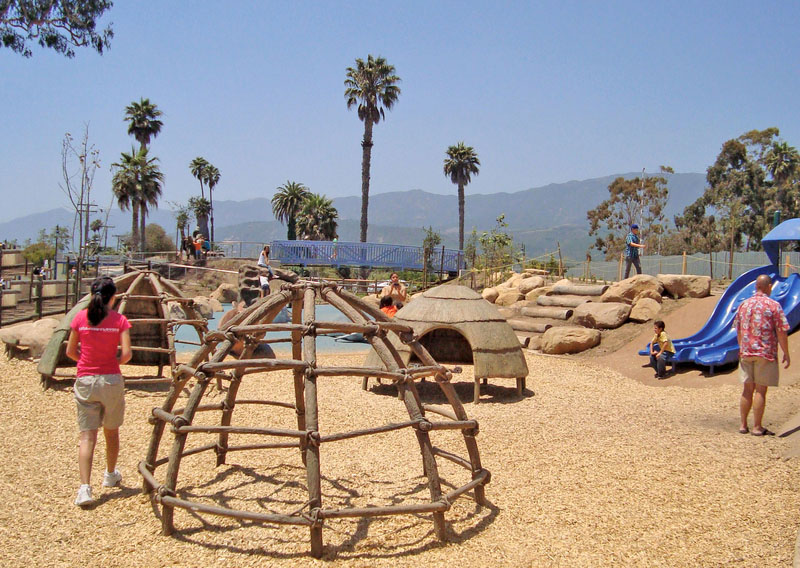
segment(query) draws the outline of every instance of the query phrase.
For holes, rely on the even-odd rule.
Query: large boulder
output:
[[[54,330],[59,325],[59,320],[55,318],[45,318],[34,322],[25,322],[0,329],[0,341],[6,344],[6,353],[33,358],[41,357],[46,347]]]
[[[666,291],[675,299],[683,297],[702,298],[710,295],[711,285],[711,280],[710,276],[666,274],[659,274],[658,279]]]
[[[557,354],[576,353],[584,351],[593,347],[600,343],[601,335],[598,330],[581,327],[563,326],[549,328],[541,337],[541,349],[544,353],[551,354]]]
[[[649,298],[661,304],[663,300],[663,296],[655,290],[651,289],[647,289],[642,291],[633,299],[632,304],[635,305],[639,302],[638,301],[644,298]]]
[[[520,273],[515,273],[510,277],[503,283],[500,286],[504,288],[518,288],[520,283],[523,279],[524,275]]]
[[[211,293],[210,297],[222,303],[233,303],[237,301],[238,297],[238,290],[235,285],[227,283],[221,283],[215,291]]]
[[[210,297],[209,296],[208,301],[208,302],[213,312],[220,312],[224,311],[224,309],[222,303],[217,299]]]
[[[499,290],[495,287],[490,287],[484,289],[481,293],[482,297],[490,303],[494,303],[499,295]]]
[[[187,320],[188,318],[185,310],[182,303],[173,301],[167,303],[167,318],[173,320]]]
[[[518,289],[514,288],[509,288],[507,289],[500,289],[498,297],[495,301],[495,305],[502,306],[510,306],[519,300],[523,299],[524,295],[521,294]]]
[[[637,295],[646,290],[652,290],[660,294],[664,288],[657,278],[649,275],[640,274],[615,283],[601,296],[601,302],[623,302],[628,304],[632,304]]]
[[[661,310],[661,304],[652,298],[642,298],[635,304],[631,310],[629,317],[630,320],[641,323],[656,319]]]
[[[619,327],[627,320],[631,310],[631,306],[625,303],[619,302],[609,302],[603,303],[590,302],[581,304],[574,308],[572,322],[579,325],[589,328],[598,329],[613,329]]]
[[[204,296],[197,296],[192,299],[193,301],[193,306],[199,315],[206,319],[212,318],[214,310],[212,306],[209,298]]]
[[[526,277],[520,280],[518,288],[521,294],[527,294],[535,289],[543,287],[545,285],[545,281],[543,277],[539,276],[533,276],[529,277]]]

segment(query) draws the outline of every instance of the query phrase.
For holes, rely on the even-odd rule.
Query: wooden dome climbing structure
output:
[[[176,343],[182,342],[174,338],[177,328],[184,325],[193,327],[197,332],[198,340],[192,343],[199,346],[207,327],[207,321],[194,310],[192,300],[184,297],[176,286],[156,272],[135,270],[114,279],[117,289],[117,294],[113,309],[126,316],[131,325],[132,358],[128,365],[158,366],[158,376],[162,377],[164,365],[173,370],[176,363]],[[89,294],[78,302],[63,318],[53,333],[37,368],[45,388],[55,378],[74,378],[74,373],[58,371],[75,365],[66,355],[66,346],[69,338],[71,322],[78,313],[87,307],[90,299]],[[126,383],[133,384],[138,379],[126,377]]]
[[[163,406],[152,410],[153,430],[146,458],[138,464],[145,488],[161,508],[162,534],[173,534],[175,507],[260,523],[307,526],[310,530],[311,554],[319,558],[323,551],[322,528],[327,519],[431,513],[436,536],[445,539],[445,514],[455,499],[472,490],[477,503],[486,505],[484,488],[491,476],[482,466],[476,441],[478,422],[469,418],[450,383],[451,373],[430,356],[408,325],[390,320],[379,310],[333,284],[301,281],[282,285],[281,291],[261,299],[238,314],[220,330],[206,334],[205,344],[187,365],[179,365]],[[405,491],[392,498],[390,504],[360,507],[326,508],[321,490],[324,465],[320,459],[320,447],[335,442],[394,431],[414,433],[422,456],[422,466],[430,496],[429,502],[402,502],[411,494]],[[296,448],[305,471],[308,499],[301,509],[293,506],[291,511],[244,511],[199,500],[190,488],[182,492],[177,481],[183,458],[208,451],[215,453],[216,466],[224,465],[229,452],[276,449]],[[329,432],[319,425],[318,382],[330,377],[356,377],[377,376],[395,382],[409,417],[405,421],[349,431]],[[318,366],[316,335],[329,332],[363,333],[383,365],[379,368]],[[293,383],[294,401],[240,399],[236,397],[244,380],[275,381],[278,371],[292,371],[281,375]],[[234,426],[235,414],[243,422],[251,405],[294,411],[297,428]],[[434,377],[449,405],[422,404],[415,383],[425,377]],[[467,458],[434,445],[432,439],[439,430],[460,430]],[[252,353],[260,343],[291,342],[292,359],[252,358]],[[344,314],[350,322],[317,321],[315,302],[323,300]],[[462,483],[441,480],[439,460],[446,460],[468,471]],[[203,402],[210,382],[214,378],[229,383],[223,402]],[[419,367],[407,368],[389,336],[411,349],[422,363]],[[233,445],[232,438],[242,435],[260,435],[264,443]],[[287,305],[291,307],[292,323],[271,323],[275,316]],[[195,383],[182,409],[175,407],[189,380]],[[187,445],[187,437],[210,435],[216,438],[209,443]],[[173,436],[166,456],[159,451],[165,431]],[[244,349],[237,359],[227,358],[234,344],[244,341]],[[207,412],[219,413],[218,422],[212,418],[210,426]],[[364,409],[351,410],[369,414],[367,396]],[[441,442],[446,444],[454,438],[441,434]],[[166,474],[157,471],[158,466],[166,466]],[[455,488],[446,493],[442,484]],[[376,445],[386,441],[371,437]]]
[[[488,378],[516,378],[517,394],[522,395],[528,373],[528,367],[519,341],[510,325],[495,307],[470,288],[456,285],[443,285],[432,288],[417,296],[397,313],[393,320],[410,326],[428,352],[439,362],[453,364],[474,364],[474,403],[479,402],[481,380],[485,383]],[[416,354],[406,345],[395,341],[395,345],[405,364],[417,362]],[[364,362],[367,367],[379,366],[380,362],[371,351]],[[368,377],[363,379],[363,388],[367,388]]]

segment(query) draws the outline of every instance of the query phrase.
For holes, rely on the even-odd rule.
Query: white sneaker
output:
[[[94,500],[92,496],[92,491],[90,485],[81,485],[79,488],[75,504],[81,507],[86,507],[92,504]]]
[[[116,468],[114,472],[105,472],[104,474],[102,486],[105,487],[113,487],[118,486],[122,479],[122,475]]]

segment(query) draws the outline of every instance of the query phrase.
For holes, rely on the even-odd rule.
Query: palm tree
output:
[[[348,110],[357,105],[358,117],[364,124],[364,134],[362,142],[362,199],[360,233],[360,242],[367,242],[369,186],[373,126],[385,117],[384,109],[390,110],[399,97],[400,89],[396,84],[401,80],[395,73],[395,67],[388,64],[384,58],[369,55],[366,62],[357,58],[355,68],[349,66],[346,71],[345,96]]]
[[[129,122],[128,130],[128,134],[133,136],[140,143],[140,147],[144,148],[149,145],[151,138],[157,137],[161,130],[163,123],[157,118],[163,114],[149,99],[141,98],[139,102],[132,102],[125,110],[125,120]]]
[[[201,197],[204,198],[204,184],[206,177],[205,173],[207,168],[209,164],[203,157],[197,157],[193,159],[189,166],[192,174],[200,183],[201,189]]]
[[[777,185],[783,185],[786,181],[797,169],[800,164],[800,155],[795,147],[789,146],[787,142],[783,141],[781,142],[775,142],[764,158],[765,164],[767,169],[771,174]]]
[[[146,148],[141,148],[137,151],[132,148],[131,154],[121,153],[121,161],[112,165],[116,170],[112,178],[112,189],[121,210],[132,209],[132,245],[135,250],[139,248],[140,240],[140,230],[143,241],[144,218],[140,221],[140,210],[146,216],[148,204],[157,206],[158,198],[161,194],[163,175],[156,164],[158,158],[149,158]]]
[[[204,198],[191,197],[188,203],[189,208],[195,215],[198,228],[205,238],[208,239],[209,234],[208,225],[208,217],[210,210],[210,202]]]
[[[305,201],[311,194],[309,189],[300,182],[287,181],[284,185],[278,187],[277,191],[271,199],[272,211],[275,218],[281,222],[286,223],[287,227],[287,240],[297,240],[296,222],[296,218]]]
[[[462,141],[455,145],[449,147],[446,152],[447,157],[444,161],[444,174],[450,178],[452,182],[458,186],[459,232],[459,249],[463,251],[464,243],[464,232],[465,202],[464,189],[467,184],[470,183],[472,174],[478,175],[479,171],[480,162],[477,155],[472,147],[468,146]]]
[[[209,190],[210,213],[211,229],[211,237],[210,241],[213,247],[214,239],[214,221],[213,198],[213,190],[219,181],[220,177],[219,169],[209,163],[205,171],[205,180]]]
[[[125,108],[125,119],[128,123],[128,134],[133,136],[140,143],[140,151],[146,151],[151,139],[158,136],[163,125],[162,121],[158,119],[163,113],[149,99],[141,98],[139,102],[133,102]],[[138,202],[138,206],[141,210],[141,239],[140,246],[143,251],[145,236],[144,230],[148,203],[157,205],[157,198],[160,194],[160,187],[154,203],[148,199]]]
[[[337,236],[338,216],[338,212],[333,205],[331,200],[322,195],[316,194],[311,194],[304,202],[297,220],[297,228],[300,238],[306,240],[331,240]]]

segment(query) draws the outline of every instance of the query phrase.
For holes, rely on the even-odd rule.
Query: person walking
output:
[[[624,253],[625,259],[625,269],[624,278],[628,279],[632,264],[636,269],[638,275],[642,273],[639,255],[640,249],[644,249],[645,245],[640,243],[639,232],[639,226],[635,223],[631,225],[630,231],[626,237],[626,244]]]
[[[122,478],[116,467],[119,450],[119,428],[123,422],[125,406],[124,393],[124,380],[119,366],[130,361],[132,355],[130,333],[131,324],[124,316],[111,309],[116,293],[116,285],[111,277],[100,277],[93,281],[88,308],[79,312],[73,319],[66,353],[69,358],[77,362],[77,375],[74,388],[80,437],[78,460],[79,464],[80,484],[75,504],[85,508],[94,502],[90,483],[92,463],[98,430],[102,424],[106,443],[106,462],[107,466],[102,485],[106,487],[118,486]],[[118,347],[122,351],[117,358]]]
[[[780,304],[769,297],[772,289],[772,281],[768,275],[763,274],[757,277],[755,294],[742,302],[738,309],[733,322],[739,345],[740,371],[740,379],[743,384],[743,389],[740,400],[740,433],[748,434],[748,416],[752,407],[753,413],[753,424],[752,435],[762,436],[775,434],[762,426],[768,387],[779,385],[778,344],[783,352],[784,369],[790,366],[790,356],[788,352],[788,335],[789,325]]]

